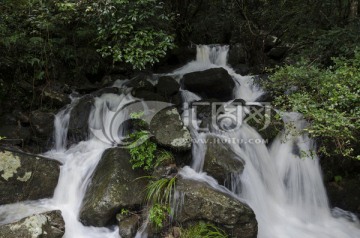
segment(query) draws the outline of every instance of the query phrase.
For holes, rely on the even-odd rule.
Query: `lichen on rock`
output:
[[[32,172],[26,172],[22,177],[19,177],[16,179],[22,182],[25,182],[29,180],[31,178]]]
[[[20,158],[11,153],[7,151],[3,151],[5,152],[0,152],[0,172],[2,172],[4,173],[0,176],[3,178],[7,181],[9,178],[13,177],[13,175],[17,173],[17,169],[22,166],[21,165]]]
[[[43,228],[42,230],[43,225],[47,222],[47,218],[45,215],[39,214],[37,215],[31,216],[27,218],[20,224],[15,224],[10,227],[11,230],[14,231],[21,229],[25,229],[28,231],[31,236],[31,238],[38,238],[43,232]]]

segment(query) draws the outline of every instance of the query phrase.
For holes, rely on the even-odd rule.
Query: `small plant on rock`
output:
[[[170,178],[162,178],[155,181],[151,181],[147,187],[147,191],[146,200],[151,206],[149,210],[149,218],[150,222],[154,225],[156,229],[161,229],[166,219],[171,213],[170,203],[173,195],[176,182],[176,176]]]
[[[179,237],[184,238],[226,238],[228,237],[224,231],[214,225],[203,222],[199,222],[199,223],[186,229],[182,229],[181,236]]]
[[[129,135],[130,139],[134,141],[133,146],[130,146],[130,153],[131,157],[130,162],[132,163],[132,167],[133,169],[138,168],[142,168],[145,170],[150,170],[153,168],[155,161],[155,153],[157,149],[157,145],[153,142],[149,140],[149,135],[147,131],[140,131]]]

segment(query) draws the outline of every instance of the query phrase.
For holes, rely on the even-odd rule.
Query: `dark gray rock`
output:
[[[184,89],[191,91],[200,95],[206,99],[209,98],[215,98],[221,100],[230,100],[232,97],[235,84],[232,78],[225,69],[221,68],[213,68],[208,70],[196,72],[188,73],[183,76],[183,85]]]
[[[133,96],[144,100],[147,101],[159,101],[163,102],[167,101],[164,97],[158,94],[151,91],[144,90],[140,89],[141,90],[134,90],[132,93]]]
[[[80,219],[85,225],[100,226],[104,226],[109,224],[114,221],[117,213],[123,208],[138,206],[143,202],[143,197],[147,183],[147,179],[138,179],[146,175],[140,170],[133,170],[130,161],[130,155],[127,150],[120,148],[113,148],[105,151],[98,165],[95,170],[90,184],[87,189],[80,214]]]
[[[208,136],[207,139],[207,149],[206,149],[204,165],[203,170],[216,179],[222,185],[230,178],[232,174],[238,174],[242,172],[244,168],[244,163],[242,159],[237,157],[237,155],[231,150],[227,144],[222,144],[218,142],[220,142],[216,137],[212,136]]]
[[[183,103],[182,97],[180,92],[177,93],[171,97],[170,103],[171,103],[178,107],[180,106],[181,107]]]
[[[152,75],[145,73],[141,73],[132,78],[131,81],[126,84],[127,87],[130,87],[136,90],[138,89],[147,90],[145,91],[155,92],[155,87],[148,81],[152,79]]]
[[[122,216],[117,216],[117,217],[119,224],[119,233],[122,238],[131,238],[135,237],[137,231],[140,225],[140,216],[136,214],[132,214],[134,215]]]
[[[60,169],[60,163],[56,161],[33,155],[20,152],[16,152],[3,149],[0,149],[0,204],[7,204],[27,200],[34,200],[51,197],[57,185]]]
[[[0,238],[62,238],[65,232],[65,224],[60,211],[52,211],[48,212],[34,215],[24,218],[19,221],[9,224],[0,226]]]
[[[204,220],[219,224],[225,227],[232,236],[233,237],[238,237],[255,238],[257,235],[257,223],[254,213],[250,207],[227,194],[216,190],[204,183],[192,180],[188,180],[179,178],[177,182],[176,187],[176,191],[180,193],[184,200],[183,205],[180,210],[176,212],[176,220],[181,223],[192,221]]]
[[[72,109],[70,115],[69,125],[68,130],[68,138],[70,143],[74,143],[82,141],[87,139],[89,134],[88,123],[89,116],[91,111],[94,104],[94,97],[91,95],[86,95],[80,99]]]
[[[156,86],[156,89],[157,93],[166,98],[169,98],[179,92],[180,84],[173,78],[169,76],[163,76],[159,78],[158,83]]]
[[[177,109],[173,107],[169,107],[164,109],[155,115],[150,123],[150,131],[154,136],[155,141],[159,144],[166,147],[173,149],[177,151],[185,151],[191,149],[191,136],[188,130],[184,125],[182,121],[179,113]]]

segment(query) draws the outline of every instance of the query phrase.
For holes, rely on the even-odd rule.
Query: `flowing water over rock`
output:
[[[210,132],[198,131],[198,121],[191,116],[191,108],[185,103],[183,116],[184,124],[188,126],[193,139],[192,151],[193,165],[184,167],[179,173],[182,178],[206,183],[212,188],[249,205],[255,213],[258,224],[258,238],[353,238],[360,237],[359,224],[355,218],[350,222],[342,217],[350,215],[337,209],[332,215],[329,207],[317,156],[311,153],[314,147],[312,141],[305,135],[293,135],[286,130],[275,139],[270,148],[266,146],[258,132],[244,122],[241,126],[232,126],[233,120],[224,120],[221,126],[215,125]],[[71,110],[78,100],[75,101],[55,117],[55,147],[44,155],[63,163],[58,183],[53,198],[30,202],[0,206],[0,223],[4,224],[37,213],[60,209],[66,225],[65,238],[120,238],[117,226],[104,228],[85,226],[78,220],[86,190],[92,175],[105,150],[121,143],[126,129],[120,125],[129,118],[130,111],[125,106],[139,101],[126,94],[104,94],[96,98],[88,122],[94,136],[69,147],[67,145],[67,133]],[[235,111],[232,102],[240,98],[248,102],[254,102],[264,93],[258,86],[254,85],[252,77],[237,75],[226,63],[228,46],[198,46],[197,59],[171,74],[180,82],[183,75],[188,73],[223,67],[235,81],[235,87],[230,100],[223,108],[222,115],[226,115],[228,111]],[[204,162],[207,147],[205,142],[209,136],[218,138],[223,142],[228,142],[228,148],[236,155],[233,159],[245,165],[240,171],[233,173],[226,187],[204,172]],[[299,130],[307,124],[298,113],[282,113],[284,121]],[[200,100],[200,96],[180,88],[184,102],[188,103]],[[136,237],[146,237],[146,221]],[[249,111],[243,110],[234,120],[241,121]],[[182,206],[181,195],[178,194],[174,207]],[[122,83],[113,86],[123,87]],[[145,108],[145,104],[139,103]]]

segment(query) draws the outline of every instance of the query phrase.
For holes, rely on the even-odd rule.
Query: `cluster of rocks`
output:
[[[112,148],[105,151],[93,174],[85,195],[80,213],[80,220],[84,225],[102,227],[118,223],[120,227],[120,233],[122,237],[133,237],[144,220],[146,213],[145,193],[150,174],[142,169],[133,169],[131,164],[129,150],[121,148]],[[156,86],[149,82],[149,74],[140,74],[125,85],[132,89],[132,94],[147,101],[161,101],[171,103],[173,106],[164,109],[156,114],[149,125],[149,129],[153,136],[153,141],[160,147],[173,152],[176,163],[158,168],[154,176],[161,177],[170,171],[179,171],[181,166],[189,164],[192,144],[190,132],[184,125],[180,115],[182,102],[180,91],[180,83],[172,77],[166,76],[160,77]],[[228,194],[213,188],[206,183],[182,178],[178,176],[175,190],[184,197],[184,204],[174,218],[177,223],[186,225],[199,221],[205,221],[221,226],[231,237],[257,237],[257,223],[253,211],[247,206]],[[17,150],[4,149],[0,150],[0,205],[51,197],[57,184],[60,170],[60,163],[52,160]],[[16,222],[0,226],[0,234],[4,234],[6,238],[17,237],[60,237],[64,234],[64,222],[59,211],[53,211],[45,213],[32,215]],[[197,93],[201,93],[201,87],[205,88],[203,97],[219,100],[230,99],[234,82],[224,69],[223,68],[185,75],[181,82],[187,89]],[[68,138],[69,143],[75,143],[88,138],[88,119],[96,97],[106,93],[121,94],[123,90],[115,87],[108,87],[104,89],[94,91],[88,90],[86,95],[76,100],[71,110],[69,123]],[[204,170],[218,180],[220,184],[225,184],[231,174],[240,173],[243,169],[244,164],[240,158],[236,158],[229,148],[224,145],[214,143],[207,147]],[[45,138],[51,138],[54,128],[53,124],[54,112],[33,111],[27,119],[31,129],[30,135],[44,139],[41,143],[44,147]],[[119,214],[124,209],[130,211],[129,215]],[[159,236],[154,230],[154,237]],[[193,82],[195,76],[199,81]],[[68,101],[64,102],[64,108]],[[9,134],[5,135],[11,138]]]

